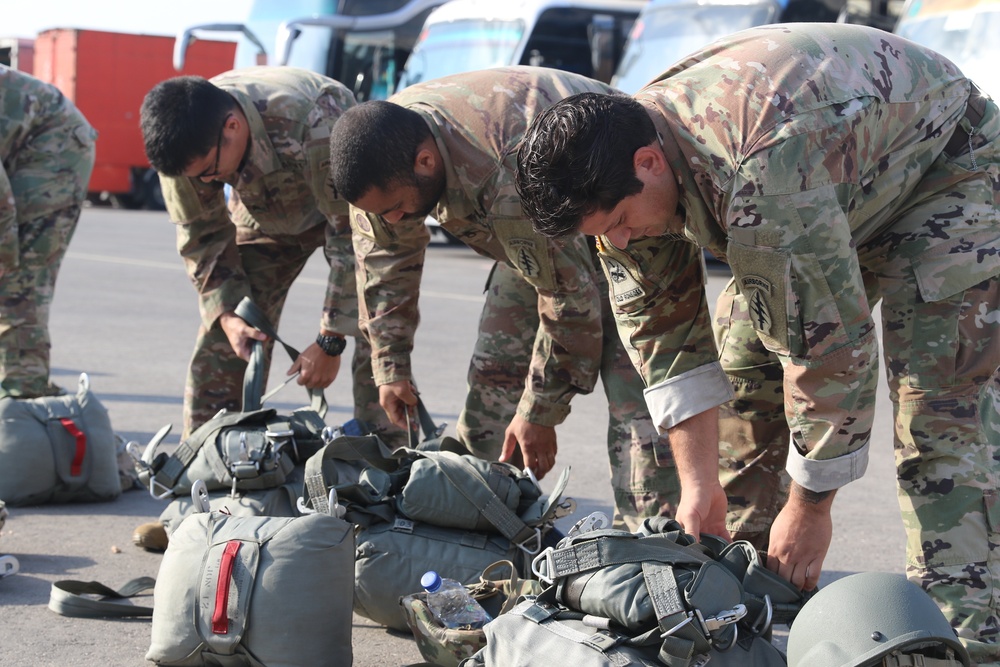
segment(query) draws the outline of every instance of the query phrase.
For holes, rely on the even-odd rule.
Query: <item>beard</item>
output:
[[[413,214],[407,217],[423,219],[435,211],[444,192],[446,183],[444,177],[437,178],[430,176],[416,175],[414,182],[418,195],[416,210]]]

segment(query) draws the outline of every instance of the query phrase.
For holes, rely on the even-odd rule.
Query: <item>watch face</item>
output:
[[[338,356],[342,353],[346,346],[346,339],[338,336],[332,336],[318,335],[316,342],[325,353],[330,356]]]

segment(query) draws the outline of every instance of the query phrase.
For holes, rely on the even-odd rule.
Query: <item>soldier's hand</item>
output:
[[[724,489],[716,480],[704,486],[690,484],[682,486],[681,498],[677,510],[675,519],[684,527],[685,532],[699,540],[702,533],[719,536],[729,540],[731,537],[725,523],[727,507],[727,499]]]
[[[303,351],[289,369],[287,375],[293,375],[298,371],[297,383],[309,389],[325,389],[337,378],[341,363],[341,356],[330,356],[320,348],[318,344],[313,343]]]
[[[543,426],[532,423],[516,415],[506,430],[500,462],[510,462],[519,446],[523,459],[523,464],[530,469],[538,479],[542,479],[554,466],[557,452],[557,441],[555,428],[550,426]]]
[[[248,324],[241,318],[231,311],[227,311],[220,316],[218,321],[234,352],[239,358],[249,362],[251,356],[253,340],[267,341],[266,335]]]
[[[787,579],[795,586],[806,591],[814,589],[818,584],[825,557],[831,542],[833,529],[831,516],[833,493],[828,493],[820,499],[804,499],[793,482],[788,502],[772,523],[767,558],[767,568]]]
[[[410,432],[419,428],[419,424],[415,407],[418,403],[415,388],[410,380],[401,380],[379,386],[379,400],[380,404],[393,424]],[[408,422],[408,406],[412,408],[409,413],[412,418]]]

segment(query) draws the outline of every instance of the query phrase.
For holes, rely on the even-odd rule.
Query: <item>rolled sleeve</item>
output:
[[[735,394],[729,381],[720,364],[714,363],[696,368],[647,388],[644,393],[648,409],[659,433],[664,434],[667,430],[693,416],[731,400]]]
[[[862,477],[867,469],[869,457],[870,441],[860,449],[836,458],[820,460],[806,458],[795,446],[790,447],[785,468],[793,480],[804,488],[817,493],[837,489]]]

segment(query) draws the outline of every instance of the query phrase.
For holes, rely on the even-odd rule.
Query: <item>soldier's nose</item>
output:
[[[610,230],[605,234],[605,238],[616,248],[622,250],[626,249],[631,236],[630,230],[621,226],[614,229]]]

